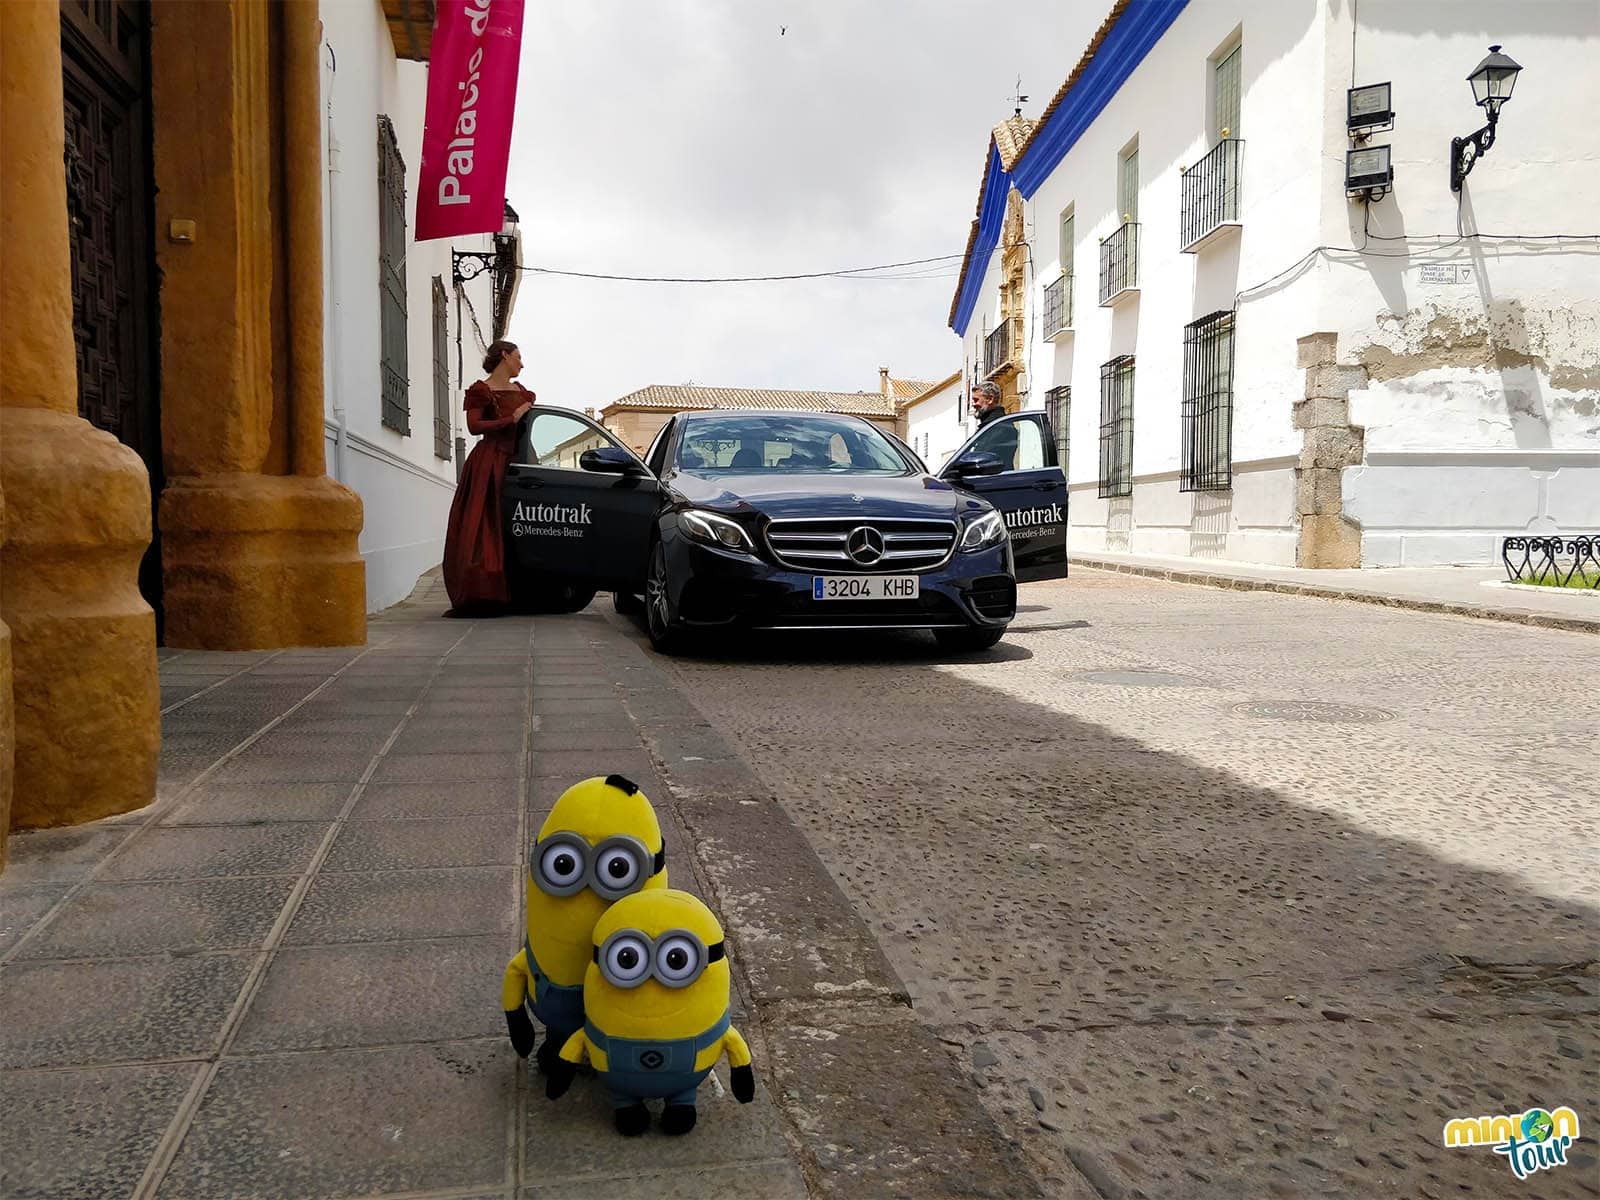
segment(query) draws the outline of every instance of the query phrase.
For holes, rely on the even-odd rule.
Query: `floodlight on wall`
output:
[[[1491,148],[1494,142],[1500,108],[1509,100],[1521,69],[1520,65],[1502,53],[1499,45],[1489,46],[1490,52],[1468,77],[1477,104],[1485,110],[1488,120],[1486,125],[1467,137],[1452,139],[1451,168],[1451,190],[1458,191],[1478,159]]]
[[[1347,89],[1347,130],[1351,136],[1362,136],[1378,130],[1392,127],[1394,115],[1391,102],[1391,83],[1382,83]]]
[[[1393,175],[1390,145],[1379,145],[1347,150],[1345,187],[1347,196],[1358,196],[1370,200],[1379,200],[1392,189]]]

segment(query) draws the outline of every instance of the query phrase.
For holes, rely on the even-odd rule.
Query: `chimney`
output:
[[[889,369],[887,366],[880,366],[880,394],[887,396],[890,394]]]

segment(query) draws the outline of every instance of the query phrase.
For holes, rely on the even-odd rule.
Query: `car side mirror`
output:
[[[629,475],[642,473],[642,469],[634,458],[628,453],[620,448],[612,446],[604,446],[584,451],[579,458],[579,465],[583,470],[600,473]]]
[[[943,473],[947,477],[958,479],[982,476],[990,476],[1002,473],[1005,467],[998,457],[989,453],[978,451],[972,451],[960,456],[947,465]]]

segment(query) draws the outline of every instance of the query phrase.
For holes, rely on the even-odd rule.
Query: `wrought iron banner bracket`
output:
[[[1478,159],[1494,145],[1496,121],[1492,118],[1489,123],[1467,137],[1452,139],[1451,172],[1451,191],[1458,192]]]
[[[496,264],[496,254],[491,252],[465,252],[452,250],[452,279],[454,284],[460,284],[494,268]]]

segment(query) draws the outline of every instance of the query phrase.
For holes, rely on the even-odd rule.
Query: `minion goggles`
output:
[[[529,873],[541,891],[550,896],[569,897],[589,888],[604,899],[615,901],[640,890],[647,879],[662,872],[665,862],[665,847],[652,853],[639,838],[621,834],[608,837],[593,846],[577,832],[556,831],[539,840],[530,852]]]
[[[664,986],[676,989],[687,987],[698,979],[708,965],[725,958],[725,943],[721,941],[709,947],[695,934],[686,930],[668,930],[654,938],[638,930],[624,929],[613,933],[593,949],[593,957],[603,977],[618,988],[632,989],[652,977]]]

